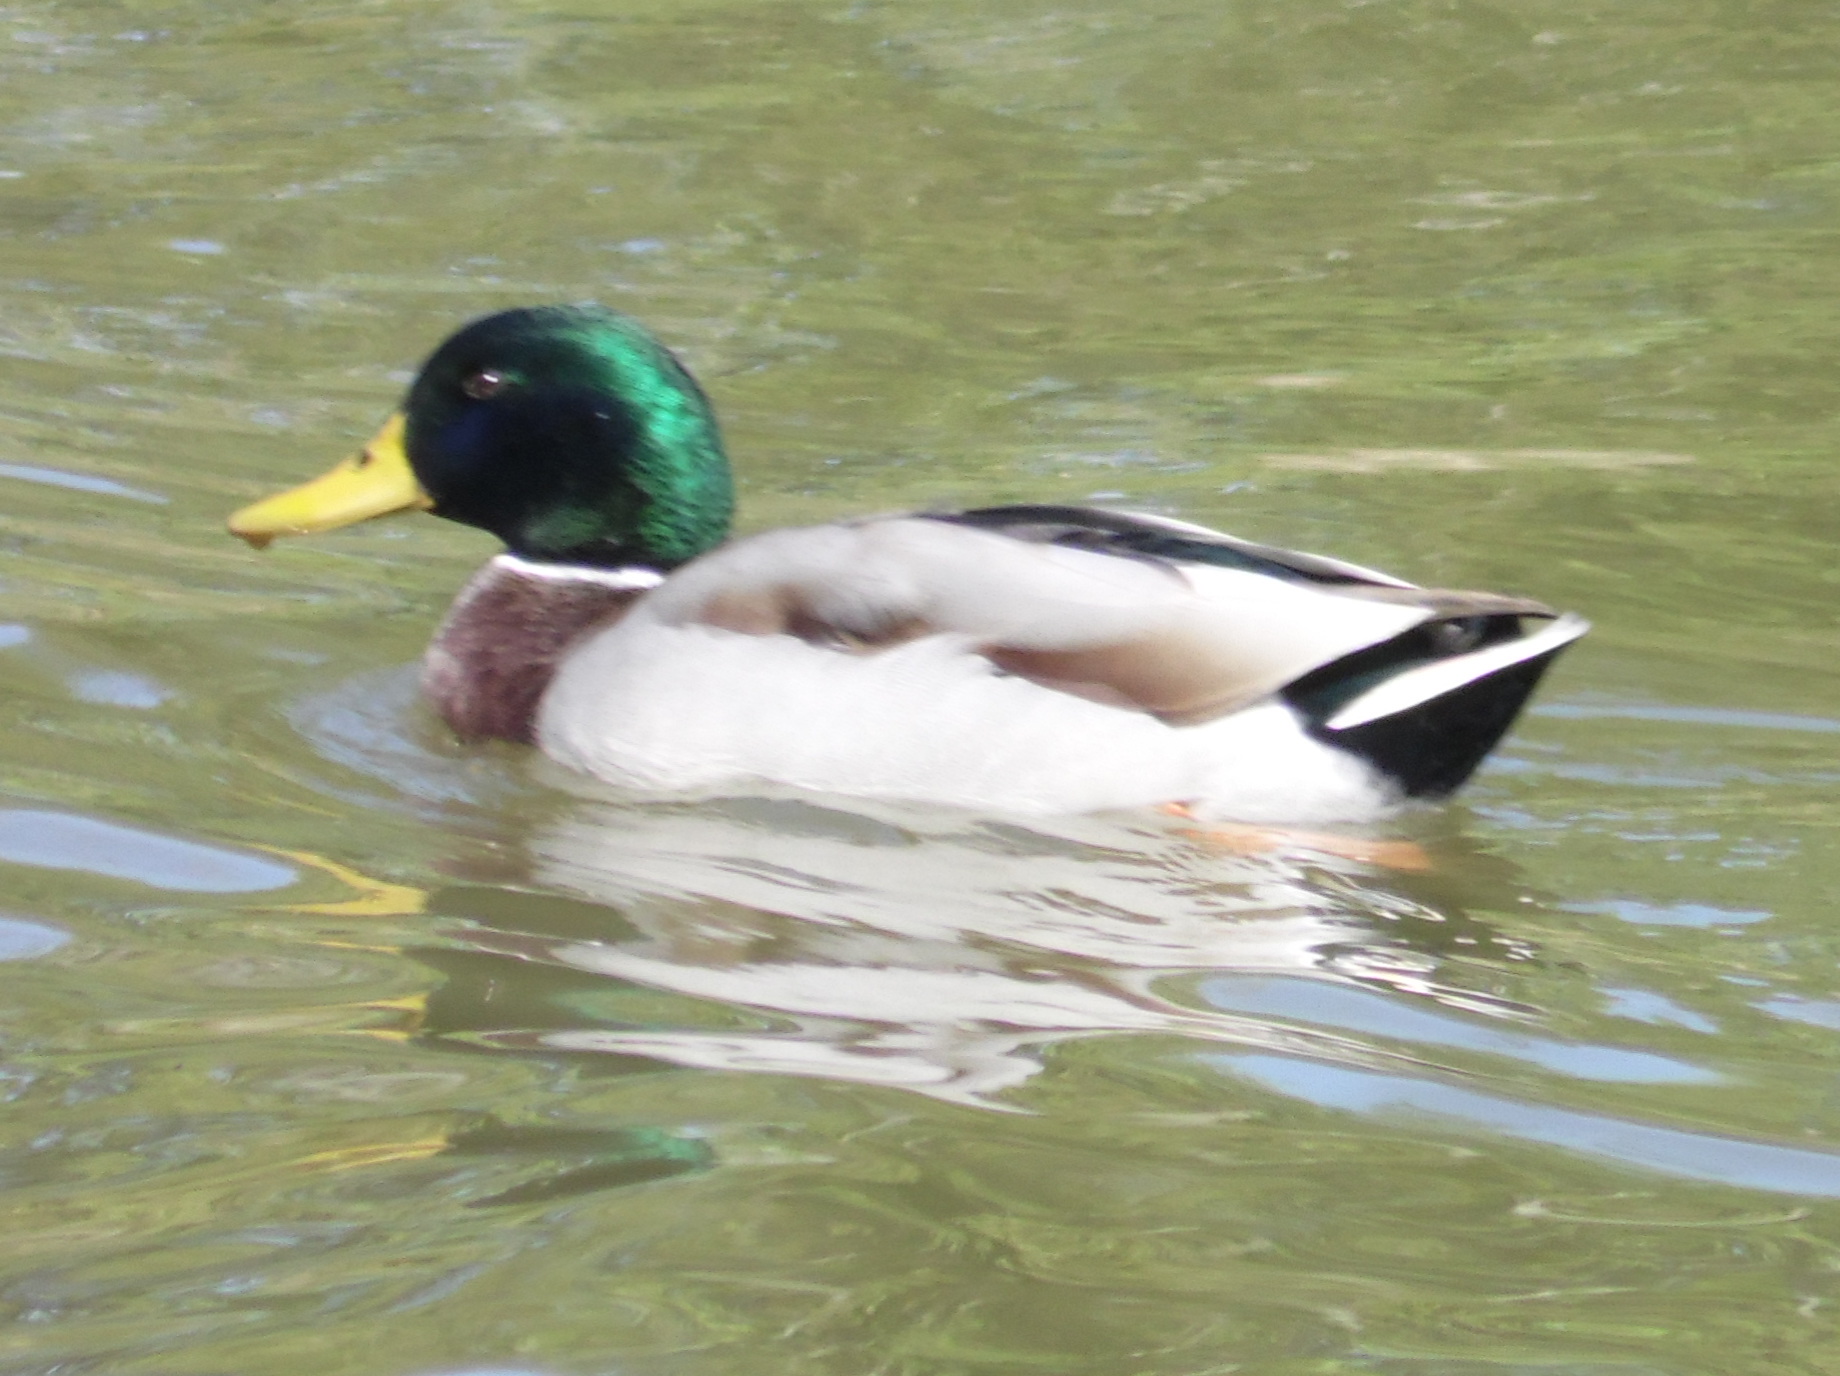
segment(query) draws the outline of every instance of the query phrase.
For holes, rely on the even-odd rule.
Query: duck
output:
[[[1274,547],[1164,515],[1048,503],[900,513],[731,537],[735,485],[713,405],[685,365],[637,319],[595,303],[510,308],[467,323],[435,348],[374,438],[323,476],[235,511],[227,527],[252,546],[416,509],[489,532],[505,546],[464,585],[433,636],[421,668],[425,698],[462,741],[517,741],[602,782],[652,795],[703,796],[749,788],[840,795],[1001,813],[1064,814],[1166,806],[1194,816],[1244,822],[1364,821],[1457,791],[1502,738],[1557,655],[1588,629],[1584,619],[1521,596],[1428,588],[1340,559]]]

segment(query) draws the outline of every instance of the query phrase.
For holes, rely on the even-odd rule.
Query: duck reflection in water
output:
[[[529,838],[529,874],[512,887],[456,886],[433,895],[430,911],[454,919],[449,949],[417,953],[449,977],[430,1000],[424,1033],[476,1046],[608,1058],[628,1069],[647,1064],[808,1076],[901,1088],[989,1108],[1040,1069],[1043,1049],[1072,1039],[1124,1033],[1165,1034],[1378,1068],[1423,1064],[1366,1038],[1212,1008],[1198,986],[1210,976],[1288,976],[1406,992],[1453,1008],[1522,1020],[1534,1010],[1439,982],[1444,949],[1506,961],[1529,959],[1529,950],[1427,900],[1439,881],[1327,852],[1236,854],[1164,820],[1086,818],[1004,823],[952,814],[753,797],[674,806],[585,801]]]

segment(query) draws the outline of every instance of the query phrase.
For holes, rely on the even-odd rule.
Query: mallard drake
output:
[[[321,478],[235,512],[228,528],[254,546],[414,507],[494,533],[507,545],[462,589],[426,653],[422,683],[435,709],[460,736],[534,743],[559,762],[620,785],[679,793],[767,784],[1011,812],[1072,812],[1180,802],[1198,816],[1291,821],[1363,818],[1405,798],[1439,798],[1460,787],[1506,730],[1556,654],[1587,629],[1583,620],[1515,596],[1428,589],[1340,560],[1274,548],[1166,517],[1048,504],[892,515],[727,539],[733,502],[731,475],[711,403],[679,361],[636,320],[598,305],[516,308],[470,323],[446,340],[424,364],[398,411],[362,450]]]

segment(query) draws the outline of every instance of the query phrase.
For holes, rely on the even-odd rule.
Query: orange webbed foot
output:
[[[1178,831],[1185,837],[1243,855],[1260,855],[1300,851],[1328,855],[1398,871],[1426,872],[1434,868],[1430,855],[1420,844],[1411,841],[1365,838],[1281,827],[1234,823],[1211,823]],[[1178,802],[1162,804],[1157,810],[1185,820],[1197,820],[1191,806]]]

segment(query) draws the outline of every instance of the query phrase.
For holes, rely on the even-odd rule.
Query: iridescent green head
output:
[[[681,363],[637,321],[602,306],[520,308],[477,320],[454,334],[429,358],[406,396],[404,445],[411,467],[437,514],[493,532],[521,556],[577,562],[677,565],[718,544],[728,531],[733,499],[730,473],[710,403]]]
[[[231,530],[259,544],[278,534],[321,529],[412,505],[497,534],[513,552],[533,559],[612,566],[674,567],[719,544],[728,531],[733,501],[731,476],[712,408],[694,379],[657,339],[630,317],[596,305],[520,308],[473,321],[446,340],[426,362],[408,392],[400,418],[393,418],[363,452],[318,481],[236,513]]]

